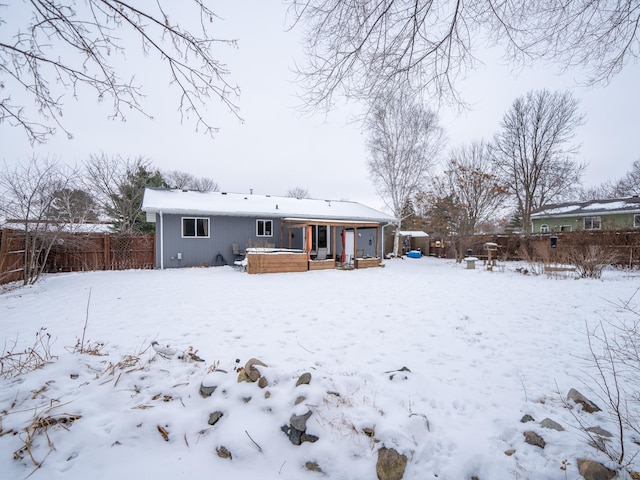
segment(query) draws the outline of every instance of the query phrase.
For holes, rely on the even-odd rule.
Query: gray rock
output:
[[[220,446],[216,448],[216,452],[219,457],[222,458],[228,459],[232,459],[232,455],[230,451],[225,447],[224,446]]]
[[[581,404],[585,412],[590,413],[601,411],[601,409],[594,403],[588,399],[578,391],[572,388],[567,395],[567,399],[573,401],[578,404]]]
[[[296,383],[296,387],[304,384],[308,385],[310,382],[312,377],[310,373],[307,372],[302,374],[299,378]]]
[[[579,472],[584,478],[586,480],[611,480],[618,474],[614,471],[609,469],[600,463],[586,459],[578,459],[577,464]]]
[[[558,431],[564,431],[565,429],[560,424],[549,418],[545,418],[541,423],[540,425],[544,428],[552,429]]]
[[[305,468],[309,471],[315,471],[313,472],[323,473],[322,469],[319,466],[316,462],[308,461],[305,464]]]
[[[216,424],[220,419],[223,415],[223,413],[219,411],[218,411],[211,413],[209,417],[208,424],[212,426]]]
[[[297,405],[305,401],[306,399],[306,397],[302,396],[298,396],[295,401],[294,404]]]
[[[309,409],[305,414],[301,415],[292,415],[290,419],[290,423],[292,427],[303,432],[306,431],[306,423],[312,414],[312,413]]]
[[[285,425],[280,428],[288,437],[292,444],[297,445],[301,445],[302,441],[302,435],[305,433],[295,428],[290,425]]]
[[[591,445],[590,446],[604,453],[608,452],[607,451],[607,448],[604,437],[597,436],[587,444]]]
[[[586,429],[587,432],[592,433],[593,433],[602,437],[611,438],[614,436],[611,433],[600,427],[591,427]]]
[[[211,396],[213,394],[217,387],[217,385],[213,385],[207,386],[205,384],[201,383],[200,388],[200,393],[202,397],[207,398]]]
[[[301,436],[301,442],[305,442],[314,443],[319,439],[320,438],[314,435],[308,434],[305,432],[303,432]]]
[[[539,448],[544,448],[546,444],[546,443],[542,437],[536,433],[532,431],[526,431],[525,433],[524,431],[525,441],[526,443],[531,445],[541,447]]]
[[[378,458],[376,468],[377,478],[380,480],[402,480],[407,464],[407,456],[400,454],[394,449],[390,449],[383,447],[378,450]]]
[[[521,418],[520,422],[522,423],[526,423],[535,421],[535,420],[531,415],[527,414],[526,414]]]
[[[200,394],[205,398],[209,397],[213,394],[220,382],[223,377],[221,375],[228,373],[224,370],[214,370],[205,378],[201,381],[200,390]]]

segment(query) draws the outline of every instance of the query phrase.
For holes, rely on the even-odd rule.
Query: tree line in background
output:
[[[432,237],[446,239],[484,233],[512,231],[527,233],[532,212],[546,205],[568,201],[613,198],[640,194],[640,159],[622,179],[586,189],[581,186],[581,178],[586,165],[576,160],[579,147],[573,140],[576,129],[584,123],[584,117],[579,111],[579,103],[570,93],[540,90],[530,92],[516,99],[503,117],[498,131],[490,141],[481,140],[454,148],[444,154],[444,134],[436,113],[409,94],[400,95],[396,92],[373,101],[366,122],[366,132],[368,136],[369,172],[378,192],[394,215],[401,220],[401,230],[426,230]]]
[[[128,158],[93,155],[79,167],[72,167],[56,160],[35,157],[10,169],[6,164],[0,172],[0,223],[23,232],[25,240],[24,282],[35,282],[44,269],[50,251],[66,234],[87,232],[87,225],[103,223],[112,232],[128,235],[154,232],[154,225],[147,222],[141,208],[145,187],[182,188],[199,191],[218,191],[218,186],[212,179],[196,177],[189,173],[178,171],[161,172],[153,168],[150,161],[140,157]]]

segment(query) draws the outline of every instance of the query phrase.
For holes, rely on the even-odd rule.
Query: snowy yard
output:
[[[562,402],[570,388],[576,388],[604,408],[588,361],[587,325],[635,320],[620,304],[639,301],[640,272],[606,270],[601,280],[522,275],[509,264],[504,271],[469,270],[449,260],[426,258],[386,261],[386,268],[262,275],[249,275],[227,267],[153,271],[98,272],[50,275],[36,285],[0,294],[0,335],[5,355],[32,346],[41,327],[50,338],[51,363],[40,369],[0,381],[0,470],[6,479],[113,479],[117,478],[316,479],[376,479],[377,450],[384,445],[408,456],[404,479],[550,479],[579,478],[576,458],[589,458],[613,466],[605,455],[589,445],[575,418],[615,433],[616,425],[605,411],[593,414],[567,409]],[[319,440],[295,446],[281,427],[310,411],[305,432]],[[241,366],[253,357],[269,365],[256,367],[269,385],[237,381],[236,358]],[[525,443],[523,432],[533,430],[545,438],[545,449]],[[73,349],[84,334],[85,346],[96,347],[103,356],[81,354]],[[180,351],[166,359],[151,347],[152,340]],[[548,417],[564,426],[564,432],[542,428],[539,422]],[[207,399],[200,394],[201,382],[214,382],[218,388]],[[204,362],[179,360],[191,348]],[[304,372],[312,374],[309,385],[295,385]],[[214,426],[207,422],[214,411],[223,414]],[[34,428],[34,420],[48,418],[50,423]],[[519,422],[528,413],[536,422]],[[232,458],[218,456],[225,448]],[[228,371],[210,373],[214,367]]]

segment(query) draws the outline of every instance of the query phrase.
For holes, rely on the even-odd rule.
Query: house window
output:
[[[273,220],[257,220],[256,227],[256,235],[259,237],[273,237]]]
[[[570,225],[563,225],[560,227],[560,231],[563,232],[571,232],[572,230],[572,226]]]
[[[209,218],[196,218],[182,217],[182,236],[190,238],[209,238]]]
[[[587,230],[600,230],[601,228],[601,218],[600,216],[596,216],[594,217],[585,217],[584,220],[584,229]]]
[[[635,214],[634,217],[634,227],[639,228],[640,228],[640,214]]]
[[[540,227],[540,233],[548,233],[549,231],[549,226],[546,224],[542,224]]]

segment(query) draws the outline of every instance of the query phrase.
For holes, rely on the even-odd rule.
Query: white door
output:
[[[345,242],[345,257],[346,263],[353,263],[354,245],[354,231],[346,231]]]

